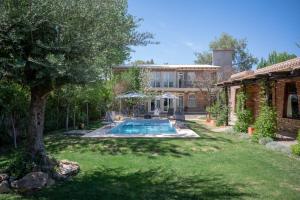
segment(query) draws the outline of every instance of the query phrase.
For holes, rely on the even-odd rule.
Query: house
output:
[[[244,91],[247,97],[246,103],[246,107],[251,110],[255,119],[259,115],[260,107],[260,92],[262,88],[261,84],[263,80],[265,85],[264,88],[267,88],[265,99],[269,105],[271,105],[276,109],[277,117],[278,131],[283,135],[290,137],[295,138],[300,127],[300,62],[300,58],[298,57],[293,59],[253,71],[246,71],[234,74],[226,81],[218,83],[218,86],[224,87],[228,92],[228,102],[230,109],[230,120],[235,122],[235,116],[236,96],[239,91]]]
[[[148,112],[154,112],[157,108],[162,112],[168,112],[169,109],[180,110],[186,113],[201,113],[205,112],[208,102],[209,87],[217,82],[217,78],[222,68],[231,68],[232,58],[232,50],[217,50],[213,52],[213,65],[195,65],[179,64],[175,65],[165,64],[160,65],[148,64],[135,66],[142,68],[149,69],[150,75],[149,87],[148,91],[159,94],[171,93],[177,97],[172,99],[155,97],[153,99],[149,99],[146,105]],[[129,69],[131,65],[114,66],[114,71],[118,72]]]

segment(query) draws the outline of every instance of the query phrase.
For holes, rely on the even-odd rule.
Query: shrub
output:
[[[300,156],[300,129],[298,132],[298,137],[297,138],[298,144],[292,145],[292,148],[291,146],[292,150],[292,153],[296,155]]]
[[[237,113],[237,120],[234,126],[234,130],[237,132],[247,132],[248,128],[252,121],[252,115],[251,111],[250,111],[246,109],[242,110]]]
[[[219,115],[216,122],[216,126],[221,126],[225,124],[228,119],[229,108],[227,106],[223,106],[222,108],[221,106],[221,109],[219,113]]]
[[[295,156],[296,155],[300,156],[300,144],[295,144],[297,145],[292,145],[291,149],[292,147],[292,152]]]
[[[250,110],[245,109],[245,106],[246,96],[243,92],[239,92],[237,96],[237,104],[236,108],[237,120],[234,126],[234,131],[239,132],[247,132],[248,128],[252,121],[252,114]]]
[[[276,136],[277,126],[276,112],[275,111],[272,107],[265,105],[263,105],[260,110],[259,116],[257,118],[254,125],[255,130],[254,133],[255,138],[260,139],[258,138],[267,137],[273,138]]]
[[[207,112],[209,112],[210,113],[212,118],[216,119],[216,126],[221,126],[225,124],[228,119],[229,107],[226,105],[225,100],[225,93],[223,90],[219,95],[219,97],[215,103],[209,107],[207,108]]]

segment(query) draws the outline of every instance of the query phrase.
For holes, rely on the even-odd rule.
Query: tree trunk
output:
[[[11,123],[12,127],[13,137],[14,148],[17,148],[17,139],[15,138],[17,138],[15,126],[15,121],[12,113],[11,116]]]
[[[48,92],[36,90],[37,89],[31,89],[31,99],[29,111],[29,116],[28,139],[27,150],[31,160],[38,164],[41,170],[47,172],[49,172],[53,167],[50,162],[50,160],[47,155],[46,152],[44,144],[43,138],[45,111],[45,107],[47,99],[48,93]]]
[[[76,109],[74,106],[73,115],[73,129],[76,129]]]
[[[66,129],[68,132],[69,122],[69,104],[67,105],[66,118]]]
[[[87,127],[89,124],[89,105],[87,101],[86,106],[86,114],[87,118],[86,116]]]

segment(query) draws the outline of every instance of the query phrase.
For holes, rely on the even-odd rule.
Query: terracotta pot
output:
[[[213,120],[209,120],[211,121],[209,122],[211,125],[215,125],[215,120],[211,119]]]
[[[248,135],[251,136],[254,134],[254,130],[256,130],[252,127],[248,127]]]

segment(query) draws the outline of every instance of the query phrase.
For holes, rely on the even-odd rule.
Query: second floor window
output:
[[[175,87],[176,73],[174,72],[162,72],[163,76],[163,87]]]
[[[151,72],[151,87],[160,87],[161,75],[161,73],[159,72]]]
[[[187,72],[186,86],[189,87],[193,87],[193,85],[196,80],[196,76],[195,72]]]

